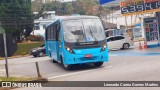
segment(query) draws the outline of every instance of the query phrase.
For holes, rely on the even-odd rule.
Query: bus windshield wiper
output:
[[[95,42],[99,42],[98,41],[96,37],[94,37],[91,27],[90,29],[90,25],[89,27],[90,33],[93,38],[94,38]]]
[[[80,37],[76,38],[76,45],[78,45],[79,39],[81,38],[78,38]]]
[[[84,35],[83,30],[76,30],[71,32],[79,38],[76,38],[76,43],[77,45],[80,39],[80,35],[83,35],[83,39],[85,34]]]

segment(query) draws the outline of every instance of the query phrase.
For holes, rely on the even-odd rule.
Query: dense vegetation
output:
[[[56,11],[56,14],[59,15],[70,15],[74,14],[87,15],[100,15],[101,12],[107,12],[109,13],[110,8],[105,7],[101,7],[99,4],[99,0],[78,0],[70,2],[60,2],[57,0],[50,2],[48,1],[50,0],[46,0],[45,4],[42,0],[34,0],[32,3],[32,7],[33,11],[38,12],[39,12],[39,16],[35,17],[37,18],[41,16],[42,14],[42,12],[47,11]]]
[[[34,42],[32,43],[18,43],[18,48],[14,55],[24,55],[29,54],[30,50],[34,48],[38,47],[44,44],[44,42]]]
[[[1,26],[5,29],[7,33],[11,33],[17,37],[17,41],[18,39],[20,42],[20,37],[23,36],[28,36],[33,29],[32,30],[33,26],[33,19],[31,4],[31,0],[0,0],[0,18]]]

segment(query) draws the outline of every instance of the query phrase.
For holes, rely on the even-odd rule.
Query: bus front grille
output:
[[[97,60],[98,58],[98,56],[95,56],[91,58],[87,58],[83,57],[79,59],[82,61],[89,60]]]

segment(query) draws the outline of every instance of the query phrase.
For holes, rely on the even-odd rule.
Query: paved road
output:
[[[93,68],[89,66],[81,66],[77,69],[72,70],[70,71],[66,71],[58,64],[54,64],[51,62],[49,58],[45,57],[39,58],[40,64],[41,72],[45,77],[49,77],[49,80],[52,81],[160,81],[160,56],[125,56],[121,57],[117,56],[111,56],[109,62],[104,64],[101,68]],[[107,88],[102,87],[100,88],[96,88],[92,87],[86,88],[81,87],[79,88],[56,88],[51,87],[53,88],[25,88],[15,89],[18,90],[35,90],[33,89],[42,90],[65,90],[73,90],[77,89],[80,90],[84,89],[91,90],[107,90],[105,89],[114,90],[151,90],[149,89],[155,90],[159,90],[160,88]],[[30,57],[26,57],[30,66],[28,66],[28,70],[25,70],[24,67],[25,64],[21,66],[22,69],[17,68],[20,66],[18,65],[14,66],[13,66],[16,70],[19,69],[22,73],[22,70],[28,72],[33,73],[35,72],[33,68],[31,67],[30,63],[34,62],[34,58]],[[32,59],[33,59],[33,61],[29,61]],[[13,63],[15,62],[11,61],[9,62],[13,62]]]
[[[26,57],[20,58],[10,59],[8,60],[9,66],[9,72],[10,76],[17,76],[24,77],[22,76],[32,77],[30,76],[35,77],[36,75],[36,69],[34,61],[35,62],[39,62],[40,66],[41,64],[41,62],[49,62],[49,58],[47,57],[35,58],[31,56]],[[5,68],[4,66],[5,62],[4,60],[0,60],[0,71],[1,75],[0,73],[1,76],[5,76]]]
[[[75,67],[76,69],[70,71],[66,71],[62,68],[60,64],[53,64],[49,58],[47,57],[36,58],[30,57],[32,56],[17,59],[13,59],[9,60],[10,67],[10,72],[11,76],[29,76],[36,77],[36,73],[35,66],[34,62],[38,61],[39,63],[40,69],[42,76],[48,78],[50,82],[51,81],[160,81],[160,55],[150,56],[152,55],[146,56],[116,56],[112,55],[110,56],[110,60],[109,62],[104,64],[101,68],[94,68],[90,66],[85,66],[87,65]],[[52,89],[61,90],[73,90],[77,89],[80,90],[84,89],[91,90],[107,90],[105,89],[114,90],[129,90],[127,89],[136,90],[142,89],[144,90],[148,90],[152,89],[155,90],[159,90],[160,88],[92,88],[94,87],[86,88],[82,88],[84,87],[78,88],[60,88],[54,87],[56,88],[21,88],[16,90],[30,90],[34,89],[41,90],[54,90]],[[4,64],[4,61],[0,61],[0,75],[4,74],[4,68],[2,64]]]
[[[39,62],[40,71],[43,77],[47,78],[50,77],[66,74],[71,73],[87,70],[91,70],[94,69],[94,68],[87,66],[74,67],[77,69],[69,71],[65,71],[61,66],[60,64],[54,64],[52,63],[50,58],[46,57],[35,58],[31,56],[28,57],[18,58],[14,59],[10,59],[9,62],[9,70],[10,76],[19,76],[24,77],[22,76],[29,77],[35,77],[37,76],[36,71],[35,63],[33,62]],[[130,56],[132,53],[127,50],[128,51],[118,51],[110,52],[113,54],[110,54],[110,60],[109,62],[104,64],[102,68],[114,67],[115,69],[115,65],[117,68],[117,65],[123,65],[123,63],[127,63],[128,64],[130,62],[134,62],[139,63],[139,61],[144,60],[146,61],[147,59],[152,60],[152,58],[159,59],[156,57],[159,57],[160,55],[152,56],[137,56],[132,58],[129,56],[125,56],[126,52],[130,53]],[[0,63],[0,74],[1,76],[5,76],[5,69],[4,67],[5,61],[1,60]],[[119,53],[117,55],[117,52],[121,52]],[[138,57],[139,59],[137,62]],[[119,58],[120,57],[122,58]]]
[[[89,68],[91,69],[80,67],[84,69],[78,69],[70,71],[65,71],[56,64],[53,64],[52,66],[58,70],[61,70],[56,72],[64,72],[58,75],[51,75],[53,76],[48,79],[51,81],[160,81],[160,56],[154,56],[136,57],[125,57],[113,56],[111,57],[110,58],[110,62],[104,64],[103,67],[99,68]],[[56,88],[26,88],[16,89],[19,90],[30,90],[34,89],[41,90],[52,90],[56,89],[57,90],[76,90],[74,89],[80,90],[84,89],[91,90],[107,90],[105,89],[114,90],[136,90],[142,89],[144,90],[148,90],[152,89],[155,90],[159,90],[160,88],[92,88],[94,87],[86,88],[83,87],[79,88],[59,88],[55,87]],[[46,62],[47,62],[49,63],[50,62],[46,60]]]

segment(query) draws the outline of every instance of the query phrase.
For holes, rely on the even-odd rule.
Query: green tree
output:
[[[41,12],[48,11],[56,11],[56,13],[60,15],[62,11],[61,12],[62,7],[62,3],[58,1],[52,1],[54,2],[44,3],[42,5]]]
[[[33,1],[32,2],[32,8],[33,12],[40,12],[42,7],[42,0],[35,0]]]
[[[56,14],[59,15],[70,15],[74,14],[87,15],[99,15],[99,13],[95,12],[93,9],[93,7],[98,6],[96,7],[100,7],[99,2],[98,0],[78,0],[70,2],[63,2],[63,3],[57,0],[53,1],[50,2],[48,0],[46,3],[42,3],[42,6],[40,12],[38,9],[37,12],[39,12],[39,17],[43,15],[41,14],[45,11],[56,11]],[[35,3],[34,1],[33,5]],[[34,7],[36,8],[35,5]]]
[[[67,3],[66,8],[65,6],[66,10],[66,14],[70,14],[69,15],[73,14],[73,4],[71,3]]]
[[[75,2],[73,2],[73,8],[75,9],[72,11],[76,14],[85,15],[87,12],[86,8],[85,10],[84,2],[82,0],[78,0]]]
[[[20,42],[20,38],[22,35],[27,36],[28,36],[33,29],[32,30],[33,26],[33,22],[31,4],[31,0],[0,0],[0,20],[2,24],[2,26],[6,31],[7,33],[11,33],[16,36],[17,36],[17,38]]]

